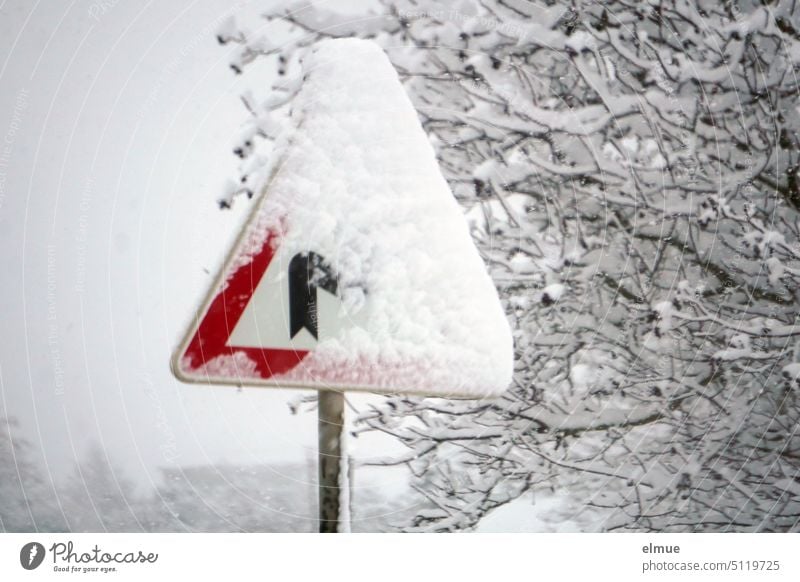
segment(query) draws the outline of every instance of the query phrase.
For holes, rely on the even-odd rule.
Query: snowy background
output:
[[[291,105],[305,49],[327,35],[369,37],[382,44],[403,79],[500,293],[515,332],[516,376],[508,395],[497,401],[462,402],[362,396],[351,398],[352,455],[365,462],[353,469],[353,529],[528,531],[603,530],[797,530],[800,508],[798,283],[800,279],[797,72],[800,61],[800,10],[790,2],[614,2],[565,1],[351,2],[332,13],[333,2],[115,2],[32,3],[19,0],[0,3],[0,264],[3,274],[0,360],[0,530],[199,530],[315,531],[316,421],[311,392],[191,386],[178,383],[169,372],[168,359],[248,213],[278,128]]]

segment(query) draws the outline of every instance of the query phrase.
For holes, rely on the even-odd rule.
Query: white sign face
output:
[[[297,128],[279,154],[270,180],[238,242],[173,361],[174,373],[183,381],[417,394],[446,397],[476,398],[501,394],[511,382],[514,344],[495,289],[473,243],[460,208],[440,172],[432,148],[389,60],[379,47],[367,41],[349,39],[320,42],[305,65],[305,82],[294,103]]]
[[[233,346],[280,350],[313,350],[323,339],[336,337],[342,329],[361,323],[357,315],[349,317],[333,286],[313,283],[313,265],[307,264],[306,253],[296,253],[292,258],[278,250],[255,288],[251,297],[229,336],[227,344]]]

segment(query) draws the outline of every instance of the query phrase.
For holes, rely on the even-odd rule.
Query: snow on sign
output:
[[[480,397],[500,394],[510,383],[513,365],[513,340],[495,289],[474,246],[462,213],[440,172],[432,148],[388,58],[378,46],[368,41],[346,39],[319,42],[305,62],[305,80],[291,112],[296,127],[280,146],[268,184],[209,297],[173,360],[174,373],[183,381],[402,393],[458,397]]]

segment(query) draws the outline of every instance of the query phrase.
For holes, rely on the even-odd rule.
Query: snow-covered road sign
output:
[[[350,39],[321,42],[304,63],[305,80],[291,112],[296,128],[278,149],[269,182],[210,294],[173,359],[173,371],[182,381],[420,394],[448,397],[480,397],[500,394],[510,383],[513,366],[513,346],[509,327],[492,282],[473,243],[460,208],[440,172],[432,148],[388,58],[378,46],[368,41]]]

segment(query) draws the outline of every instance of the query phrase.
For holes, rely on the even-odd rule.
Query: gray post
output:
[[[319,391],[318,410],[319,500],[319,532],[324,533],[335,533],[339,532],[340,501],[341,440],[344,422],[344,394],[340,392],[328,391]]]

